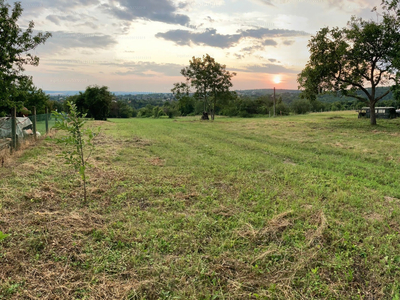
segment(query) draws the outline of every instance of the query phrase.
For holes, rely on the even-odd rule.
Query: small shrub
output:
[[[58,120],[55,125],[56,129],[67,131],[68,135],[60,138],[56,139],[58,143],[63,143],[66,147],[61,156],[63,156],[67,164],[72,165],[76,171],[78,171],[83,182],[84,188],[84,201],[87,202],[87,194],[86,190],[87,180],[86,169],[89,165],[88,160],[94,148],[92,141],[99,132],[100,128],[96,134],[90,129],[82,129],[86,122],[83,118],[87,115],[85,113],[82,117],[79,117],[76,105],[70,102],[67,103],[70,109],[68,114],[54,112],[53,114]],[[89,152],[86,156],[85,154],[86,148],[88,148]]]

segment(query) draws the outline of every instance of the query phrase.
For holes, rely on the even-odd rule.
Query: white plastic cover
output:
[[[0,118],[0,137],[3,138],[11,137],[11,118],[9,117],[2,117],[4,118]],[[17,123],[16,129],[16,133],[18,137],[23,138],[24,136],[22,129],[32,124],[31,120],[27,117],[18,117],[15,119],[17,119],[16,123]]]

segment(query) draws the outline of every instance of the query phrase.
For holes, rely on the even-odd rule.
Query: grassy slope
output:
[[[115,120],[102,124],[104,134],[99,139],[90,174],[91,203],[85,207],[80,202],[81,192],[78,177],[54,155],[62,149],[51,140],[40,143],[0,170],[0,230],[12,235],[0,243],[0,298],[87,299],[370,299],[400,299],[400,251],[399,225],[400,187],[399,120],[380,121],[378,127],[370,127],[367,120],[358,120],[354,113],[328,113],[272,119],[241,119],[219,118],[213,123],[201,122],[194,119],[162,120],[143,119]]]

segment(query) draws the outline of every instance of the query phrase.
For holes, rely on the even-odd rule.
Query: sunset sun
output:
[[[274,82],[274,83],[278,84],[282,81],[281,80],[280,76],[275,76],[273,80]]]

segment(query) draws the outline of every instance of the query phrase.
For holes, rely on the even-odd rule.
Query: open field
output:
[[[89,204],[83,206],[80,179],[57,155],[63,150],[52,139],[44,140],[7,161],[0,171],[0,231],[11,235],[0,241],[0,299],[400,299],[400,120],[378,120],[378,126],[371,127],[368,120],[359,120],[354,112],[340,112],[278,118],[237,119],[217,117],[215,122],[200,122],[196,118],[111,120],[107,122],[88,122],[92,126],[102,125],[102,135],[96,140],[97,150],[92,156],[93,166],[90,170]]]

